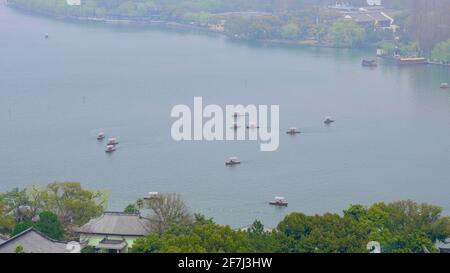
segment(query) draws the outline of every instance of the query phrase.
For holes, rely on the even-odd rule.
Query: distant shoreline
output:
[[[16,4],[3,0],[5,6],[14,9],[33,15],[40,16],[60,21],[75,22],[89,22],[110,25],[128,25],[141,26],[156,27],[160,29],[167,29],[201,33],[212,35],[218,35],[236,42],[253,43],[269,46],[285,46],[299,48],[303,47],[322,48],[328,48],[355,49],[351,47],[339,47],[327,44],[318,43],[317,41],[313,40],[290,41],[288,40],[272,40],[250,39],[237,38],[226,34],[226,33],[202,26],[180,23],[181,22],[157,20],[146,18],[139,19],[123,18],[94,17],[66,16],[28,9]],[[431,61],[427,58],[427,64],[437,66],[450,67],[450,64],[447,64]],[[377,45],[367,45],[356,49],[377,49]],[[374,56],[386,59],[394,59],[388,56],[377,56],[374,52]]]
[[[271,40],[251,39],[237,38],[220,31],[214,30],[207,27],[195,25],[186,24],[173,21],[153,20],[149,18],[145,19],[118,18],[98,17],[85,17],[61,15],[28,9],[13,3],[6,1],[5,6],[33,15],[40,16],[60,21],[75,22],[87,22],[111,25],[127,25],[142,26],[157,27],[161,29],[168,29],[188,31],[193,31],[208,34],[219,35],[228,39],[239,42],[256,43],[263,45],[274,46],[285,46],[301,48],[302,47],[331,48],[340,48],[355,49],[351,47],[338,47],[327,44],[322,44],[312,40],[291,41],[287,40]],[[357,49],[376,49],[375,45],[370,46],[365,46]]]

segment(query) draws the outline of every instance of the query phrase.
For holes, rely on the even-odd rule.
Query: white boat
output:
[[[109,139],[108,140],[107,146],[108,145],[114,145],[112,146],[119,144],[118,140],[115,138],[111,138]]]
[[[116,149],[114,145],[107,145],[105,152],[107,153],[111,153],[115,151]]]
[[[157,199],[160,195],[160,193],[158,192],[150,192],[149,191],[148,196],[144,197],[144,199],[148,200],[152,200]]]
[[[237,157],[230,157],[225,163],[225,165],[234,165],[239,164],[241,163]]]
[[[102,140],[106,137],[105,136],[104,132],[101,132],[97,134],[97,140]]]
[[[325,118],[324,123],[326,124],[330,124],[336,121],[334,120],[330,117],[329,116]]]
[[[287,202],[286,198],[282,197],[275,197],[273,201],[269,202],[270,205],[279,206],[288,206],[288,202]]]
[[[441,84],[440,88],[443,89],[448,89],[449,88],[449,84],[447,83],[441,83]]]
[[[296,128],[296,127],[292,127],[288,129],[286,133],[289,134],[293,135],[302,133],[300,132],[301,131]]]

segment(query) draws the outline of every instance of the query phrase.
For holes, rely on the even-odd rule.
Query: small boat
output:
[[[241,163],[237,157],[230,157],[225,163],[225,165],[230,166],[238,164],[242,164]]]
[[[231,128],[235,129],[235,130],[241,127],[238,123],[233,123],[232,127]]]
[[[440,88],[442,89],[446,89],[450,88],[448,83],[441,83]]]
[[[119,144],[119,143],[116,138],[111,138],[109,139],[108,140],[107,146],[108,145],[114,145],[112,146]]]
[[[286,207],[288,206],[288,202],[287,202],[286,198],[282,197],[275,197],[273,201],[269,202],[270,205],[278,206],[282,206]]]
[[[330,117],[326,117],[324,121],[324,123],[328,125],[336,121],[334,120]]]
[[[376,59],[366,59],[362,60],[362,66],[367,67],[377,67],[378,65],[378,63]]]
[[[111,153],[115,151],[116,149],[114,145],[107,145],[105,152],[107,153]]]
[[[292,127],[288,129],[286,133],[292,135],[299,134],[301,133],[300,130],[299,131],[296,127]]]
[[[247,126],[245,127],[248,129],[259,129],[260,128],[258,124],[257,126],[257,123],[251,123]]]
[[[45,34],[44,37],[46,39],[50,38],[49,37],[49,34]]]
[[[148,196],[144,197],[145,200],[154,200],[159,198],[160,197],[160,193],[158,192],[150,192],[149,191]]]
[[[397,60],[397,64],[400,65],[422,65],[427,64],[427,59],[423,58],[398,58]]]
[[[97,134],[97,140],[102,140],[106,137],[105,136],[104,132],[101,132]]]

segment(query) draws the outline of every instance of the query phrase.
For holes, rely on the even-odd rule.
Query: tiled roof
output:
[[[17,247],[20,245],[25,253],[67,253],[71,252],[66,248],[66,243],[52,239],[42,233],[38,231],[33,228],[31,228],[19,234],[0,244],[0,253],[15,253]]]
[[[141,217],[139,214],[133,214],[117,212],[105,212],[101,217],[90,220],[87,224],[78,229],[78,233],[89,234],[115,235],[132,236],[144,236],[150,232],[146,219]]]
[[[347,13],[346,16],[350,16],[355,22],[359,22],[363,23],[364,22],[389,21],[391,20],[380,12],[367,12],[361,13],[363,12],[358,12],[356,13]]]
[[[450,249],[450,238],[448,238],[443,242],[439,245],[440,250],[441,249]]]

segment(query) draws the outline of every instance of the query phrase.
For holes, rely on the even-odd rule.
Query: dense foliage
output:
[[[16,225],[13,230],[12,235],[16,235],[32,227],[53,239],[60,240],[64,239],[64,230],[56,214],[46,211],[44,212],[40,213],[37,221],[27,220],[21,222]]]
[[[445,42],[440,43],[433,49],[432,54],[432,59],[446,63],[450,63],[450,39]]]
[[[306,0],[300,1],[286,0],[287,9],[280,13],[277,2],[272,0],[229,0],[225,1],[217,0],[83,0],[81,6],[68,6],[65,0],[8,0],[10,4],[29,10],[54,16],[71,17],[143,20],[159,20],[179,23],[193,26],[206,27],[226,20],[225,31],[230,37],[253,40],[269,40],[281,42],[308,42],[312,40],[316,43],[330,46],[347,47],[356,47],[374,45],[385,40],[393,40],[393,31],[385,31],[370,26],[363,28],[347,22],[336,22],[342,16],[326,8],[327,4],[335,4],[330,0]],[[399,27],[395,33],[399,39],[400,44],[416,42],[423,53],[430,55],[432,50],[437,44],[450,38],[449,19],[448,12],[450,5],[450,0],[395,0],[382,2],[387,8],[402,10],[401,14],[396,14],[395,23]],[[344,2],[358,6],[366,6],[366,0],[350,0]],[[235,12],[248,12],[246,11],[261,12],[258,16],[235,14]],[[433,55],[439,60],[446,61],[438,47]]]
[[[102,214],[107,203],[107,194],[99,191],[95,192],[84,189],[78,182],[55,182],[41,188],[35,187],[26,188],[21,190],[17,188],[5,193],[0,194],[0,232],[16,234],[30,227],[34,227],[44,233],[55,239],[62,239],[64,236],[68,238],[73,238],[72,227],[84,224],[92,218],[96,217]]]
[[[313,41],[324,45],[342,47],[352,47],[372,45],[385,38],[392,39],[392,33],[385,34],[373,27],[363,28],[349,22],[335,22],[342,16],[324,7],[332,1],[311,0],[307,1],[289,1],[289,8],[287,13],[278,13],[275,2],[271,0],[233,0],[229,1],[211,0],[135,0],[131,1],[123,0],[83,0],[81,6],[68,6],[65,0],[8,0],[17,6],[42,13],[57,16],[86,17],[117,19],[148,20],[155,20],[173,22],[205,28],[225,22],[224,26],[224,33],[230,37],[248,40],[270,41],[294,43]],[[256,14],[241,14],[235,12],[246,12],[248,11],[256,12]]]
[[[218,225],[212,220],[200,215],[195,215],[195,221],[189,225],[173,225],[161,234],[153,233],[136,241],[133,248],[134,252],[156,253],[179,252],[274,252],[287,253],[292,252],[341,253],[354,253],[367,252],[367,243],[371,241],[379,241],[384,252],[413,252],[436,251],[434,241],[446,239],[450,234],[450,218],[441,216],[442,210],[438,207],[425,204],[418,204],[412,201],[401,201],[392,203],[377,203],[368,208],[360,205],[353,205],[348,209],[344,211],[343,216],[329,213],[322,215],[314,215],[310,216],[300,213],[292,213],[285,217],[274,230],[268,232],[260,222],[255,221],[252,226],[244,230],[235,230],[227,226]]]

